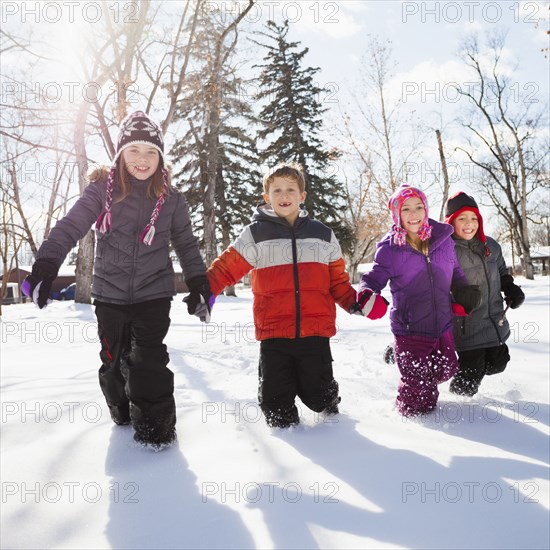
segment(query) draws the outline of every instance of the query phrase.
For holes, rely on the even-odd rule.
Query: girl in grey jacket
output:
[[[510,328],[505,316],[501,292],[503,292],[507,306],[514,309],[522,304],[525,297],[520,287],[514,284],[513,277],[509,274],[503,258],[500,245],[493,239],[485,236],[482,217],[475,200],[463,192],[458,192],[447,200],[445,221],[454,227],[455,250],[460,264],[470,284],[479,286],[483,297],[481,306],[474,310],[467,316],[455,316],[453,332],[459,359],[459,371],[450,383],[450,391],[457,394],[471,396],[476,394],[484,376],[500,373],[505,369],[510,359],[508,347],[505,343],[510,334]]]
[[[191,225],[186,201],[183,195],[171,188],[164,160],[164,146],[162,132],[158,125],[143,112],[138,111],[131,114],[122,122],[112,167],[96,170],[82,196],[63,219],[59,220],[39,249],[31,274],[23,284],[23,290],[41,309],[47,306],[51,284],[68,253],[89,230],[94,222],[97,236],[92,291],[101,345],[99,381],[113,420],[118,425],[133,424],[135,441],[158,450],[172,443],[176,440],[173,372],[167,368],[169,357],[163,341],[170,325],[169,313],[172,298],[176,293],[174,272],[169,252],[170,242],[178,257],[190,294],[186,299],[189,312],[208,320],[210,294],[205,267]]]

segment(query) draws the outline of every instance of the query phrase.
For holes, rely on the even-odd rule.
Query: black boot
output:
[[[123,406],[115,406],[109,405],[109,409],[111,417],[114,423],[121,426],[128,425],[131,423],[130,418],[129,409],[129,405]]]
[[[132,403],[131,410],[132,424],[135,430],[134,440],[142,445],[153,448],[156,451],[161,450],[171,445],[176,441],[175,414],[173,411],[157,412],[155,414],[143,413]]]
[[[338,405],[341,401],[341,397],[339,396],[326,406],[323,412],[324,415],[332,416],[333,415],[339,414],[339,409]]]
[[[478,392],[480,384],[477,380],[470,380],[460,377],[460,375],[456,375],[453,379],[450,384],[449,391],[454,394],[463,396],[472,397]]]
[[[287,428],[291,426],[299,424],[299,418],[296,406],[292,406],[291,408],[285,409],[269,410],[271,409],[262,409],[264,413],[266,422],[269,427],[280,428]]]
[[[134,440],[138,443],[146,447],[149,447],[156,451],[162,450],[172,445],[177,439],[176,431],[174,427],[169,428],[163,432],[146,425],[142,424],[136,426],[136,431],[134,435]]]

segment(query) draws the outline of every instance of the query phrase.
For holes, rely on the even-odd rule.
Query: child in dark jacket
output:
[[[299,423],[299,417],[295,402],[296,395],[313,411],[334,414],[338,412],[338,384],[334,378],[329,340],[336,332],[335,319],[336,315],[335,302],[349,313],[356,300],[356,293],[349,280],[339,244],[332,230],[320,222],[309,218],[307,212],[299,207],[306,197],[304,176],[299,166],[294,164],[281,164],[264,176],[264,203],[256,209],[250,225],[245,228],[235,242],[214,261],[207,272],[213,294],[218,295],[226,287],[234,284],[250,271],[254,302],[253,309],[256,337],[260,341],[259,386],[258,396],[261,409],[269,426],[283,428]]]
[[[174,272],[169,252],[170,242],[178,256],[190,294],[186,299],[189,313],[198,315],[206,320],[210,314],[207,306],[210,296],[205,267],[192,229],[185,198],[169,186],[169,176],[164,163],[164,146],[161,128],[143,112],[137,111],[128,116],[121,124],[113,167],[96,170],[82,196],[63,219],[58,222],[40,248],[31,273],[23,284],[23,290],[41,309],[47,306],[51,285],[68,253],[87,232],[95,220],[97,237],[92,291],[101,345],[99,381],[113,420],[118,425],[132,424],[137,442],[158,450],[174,442],[176,417],[173,372],[167,368],[169,357],[163,341],[170,325],[169,314],[172,296],[176,294]]]
[[[384,300],[379,294],[389,281],[393,301],[390,316],[391,329],[395,337],[395,357],[401,376],[396,404],[399,412],[405,416],[412,416],[434,410],[439,394],[437,385],[451,378],[459,370],[452,334],[452,311],[451,288],[454,299],[470,311],[479,305],[480,297],[479,290],[469,285],[458,263],[451,237],[452,227],[428,218],[428,206],[425,194],[417,188],[405,185],[394,193],[390,199],[389,206],[394,223],[392,230],[378,243],[372,270],[362,276],[358,297],[358,301],[365,315],[378,306],[382,312]]]
[[[507,306],[513,309],[518,308],[523,302],[525,298],[523,291],[514,282],[505,265],[500,245],[493,238],[485,236],[482,217],[475,200],[463,192],[459,192],[448,199],[446,204],[445,221],[453,226],[454,230],[453,236],[457,257],[469,283],[478,285],[482,294],[482,305],[467,316],[457,316],[454,320],[454,337],[459,360],[459,371],[450,383],[450,392],[471,397],[476,394],[485,375],[493,375],[503,371],[510,359],[508,347],[505,343],[510,334],[510,328],[505,316],[501,292],[503,292]]]

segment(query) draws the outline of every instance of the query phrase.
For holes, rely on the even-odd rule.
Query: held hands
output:
[[[362,315],[371,319],[375,320],[383,317],[386,313],[389,302],[379,294],[376,294],[371,290],[367,288],[359,292],[357,298],[357,305],[354,304],[350,309],[350,313],[357,313],[360,311]],[[359,310],[356,310],[358,306]]]
[[[454,316],[463,317],[468,315],[465,310],[463,306],[453,301],[452,306],[452,311]]]
[[[211,318],[211,311],[215,301],[215,296],[211,293],[209,284],[206,276],[198,276],[190,279],[186,282],[190,292],[191,293],[182,300],[187,304],[188,314],[194,315],[200,318],[201,322],[209,323]]]
[[[469,285],[461,287],[452,286],[452,292],[455,302],[460,306],[462,306],[465,313],[467,315],[480,306],[482,302],[482,295],[478,285]],[[456,307],[453,307],[453,312],[456,312]],[[456,313],[455,313],[455,315],[461,315]]]
[[[522,290],[519,286],[513,283],[513,277],[510,275],[506,275],[501,278],[501,288],[504,294],[506,304],[512,309],[516,309],[522,305],[525,299],[525,295]]]
[[[44,259],[39,259],[33,265],[31,274],[26,277],[21,286],[22,292],[28,297],[41,309],[45,308],[51,301],[49,298],[52,283],[56,278],[58,270],[54,264]]]

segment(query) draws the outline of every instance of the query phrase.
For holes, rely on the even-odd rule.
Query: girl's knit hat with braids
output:
[[[140,241],[147,245],[152,245],[155,232],[155,223],[158,218],[168,190],[168,176],[164,160],[164,144],[162,132],[159,126],[142,111],[137,111],[127,116],[122,122],[120,126],[116,152],[107,181],[105,210],[101,213],[96,222],[96,230],[102,233],[109,233],[112,226],[112,197],[117,165],[121,154],[124,149],[132,145],[139,144],[151,146],[158,150],[160,155],[159,167],[162,171],[164,183],[164,191],[158,199],[154,208],[149,222],[140,235]]]
[[[416,197],[420,199],[424,206],[426,215],[418,232],[418,235],[421,241],[427,240],[431,237],[432,229],[428,221],[428,204],[426,196],[420,189],[404,184],[390,197],[388,205],[391,213],[394,224],[394,243],[399,246],[404,246],[406,243],[407,231],[401,225],[400,215],[402,206],[405,201],[411,198]]]

